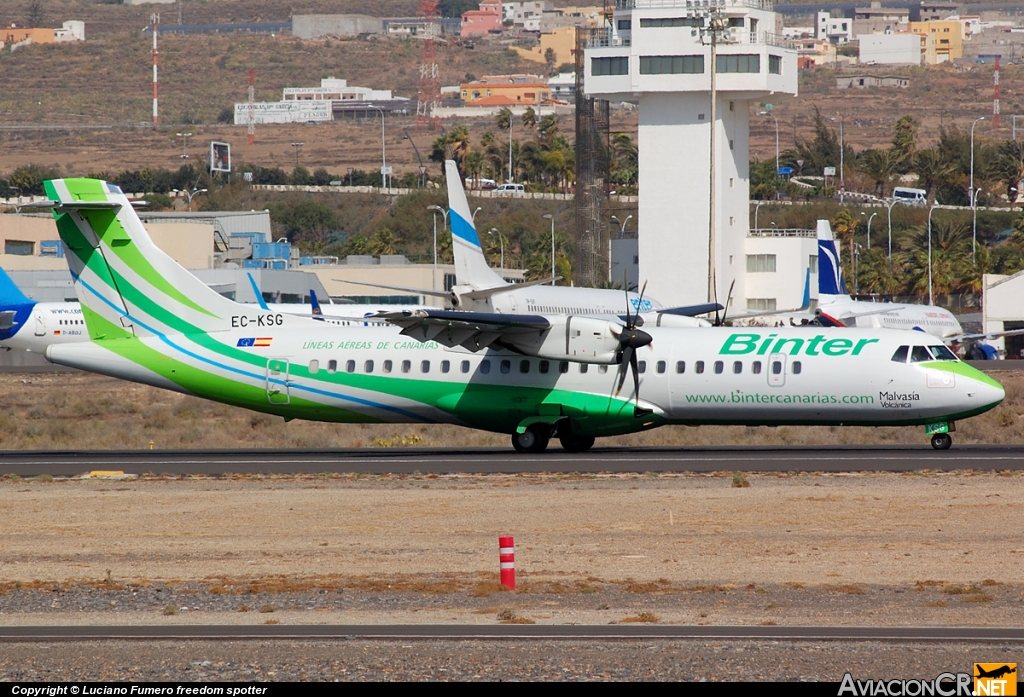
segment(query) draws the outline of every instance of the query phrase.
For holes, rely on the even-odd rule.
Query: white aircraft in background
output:
[[[876,327],[922,331],[950,342],[973,337],[965,335],[959,322],[951,312],[943,308],[929,305],[860,301],[852,299],[847,290],[840,263],[840,257],[829,222],[825,220],[819,220],[817,225],[819,298],[815,315],[821,326],[848,327]]]
[[[617,290],[550,285],[551,278],[520,283],[509,283],[489,266],[482,248],[456,164],[453,160],[445,160],[450,220],[457,283],[450,292],[371,283],[362,284],[446,298],[454,309],[477,312],[508,314],[542,313],[549,314],[625,317],[627,310],[633,315],[639,314],[638,324],[645,325],[686,327],[711,326],[711,322],[694,316],[720,311],[724,307],[718,303],[704,303],[690,306],[667,308],[640,293]]]

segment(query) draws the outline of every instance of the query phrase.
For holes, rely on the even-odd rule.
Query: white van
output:
[[[507,183],[501,185],[494,189],[495,193],[520,194],[525,194],[525,188],[523,184]]]
[[[906,187],[895,187],[893,190],[893,196],[894,200],[908,205],[927,205],[927,194],[926,190]]]

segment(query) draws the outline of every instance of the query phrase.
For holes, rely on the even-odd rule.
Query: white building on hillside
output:
[[[712,46],[702,30],[709,10],[690,0],[632,0],[618,3],[610,29],[592,36],[585,57],[585,90],[592,97],[638,104],[639,199],[638,222],[640,277],[648,282],[649,295],[668,305],[701,302],[709,296],[710,260],[716,265],[716,295],[723,303],[734,280],[735,307],[746,305],[745,260],[749,222],[749,119],[752,105],[797,94],[797,51],[781,38],[781,23],[769,0],[710,0],[711,10],[727,27],[716,44],[714,144],[715,240],[713,261],[710,257],[711,245],[712,138],[711,87]]]
[[[283,88],[283,101],[304,100],[370,101],[377,100],[389,100],[393,99],[391,90],[376,90],[368,87],[347,86],[347,80],[330,77],[321,80],[321,86],[315,87]]]

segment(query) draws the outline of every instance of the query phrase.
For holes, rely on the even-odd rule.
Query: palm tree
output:
[[[386,226],[379,229],[368,242],[367,247],[367,251],[371,254],[376,256],[387,255],[394,255],[399,253],[397,245],[399,238],[389,227]]]
[[[884,198],[886,194],[886,187],[898,173],[902,161],[899,152],[887,148],[887,150],[869,150],[862,153],[858,160],[860,170],[874,181],[876,195]]]
[[[943,154],[936,148],[917,151],[914,156],[912,170],[917,174],[920,187],[925,189],[927,198],[931,200],[933,191],[940,182],[945,182],[956,173],[956,164],[944,158]]]
[[[1019,194],[1020,183],[1024,178],[1024,143],[1016,140],[1009,140],[1001,143],[998,148],[998,156],[993,164],[993,174],[1006,185],[1007,196],[1010,203],[1015,202]]]
[[[537,115],[532,106],[525,110],[521,118],[524,127],[531,130],[537,126]]]
[[[505,107],[499,111],[495,118],[496,127],[501,131],[506,131],[510,128],[513,118],[513,114],[509,108]]]

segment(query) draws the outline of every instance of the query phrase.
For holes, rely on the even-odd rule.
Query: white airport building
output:
[[[715,205],[715,258],[717,298],[723,303],[734,281],[732,312],[744,309],[748,298],[778,297],[754,285],[748,292],[746,264],[749,227],[749,118],[752,106],[797,95],[797,50],[781,36],[781,21],[768,0],[617,0],[611,28],[592,37],[586,52],[585,90],[591,97],[638,104],[639,198],[638,219],[639,277],[647,282],[649,295],[667,305],[701,302],[708,298],[711,215],[711,38],[705,30],[709,16],[722,20],[716,44],[714,179]],[[781,243],[769,238],[755,246]],[[793,284],[802,288],[803,272]],[[783,247],[776,255],[788,254]]]

